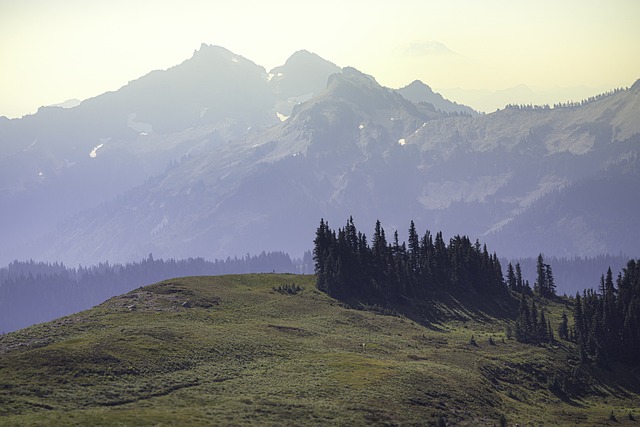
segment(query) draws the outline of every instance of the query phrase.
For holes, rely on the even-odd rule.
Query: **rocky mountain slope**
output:
[[[35,115],[0,122],[0,207],[5,213],[0,224],[0,231],[10,242],[28,240],[52,229],[61,219],[110,199],[163,171],[169,163],[189,154],[196,154],[208,149],[206,145],[227,140],[245,134],[249,127],[258,129],[278,122],[274,109],[275,97],[270,88],[263,68],[222,48],[203,45],[190,60],[165,71],[155,71],[130,83],[119,90],[86,100],[75,108],[43,107]]]
[[[402,227],[412,219],[420,229],[443,230],[446,236],[461,233],[487,241],[501,256],[514,257],[544,254],[563,256],[623,253],[633,256],[639,254],[640,229],[629,220],[636,202],[627,192],[638,184],[637,159],[640,142],[640,85],[581,104],[556,108],[509,108],[485,115],[453,117],[421,99],[411,103],[409,89],[396,91],[382,87],[372,78],[352,68],[341,69],[309,52],[298,52],[285,64],[267,73],[263,68],[224,49],[205,45],[188,61],[169,70],[151,73],[118,91],[89,100],[72,109],[45,108],[34,116],[0,122],[0,208],[8,213],[1,226],[5,237],[0,257],[7,262],[16,258],[59,259],[69,264],[140,259],[151,252],[158,257],[217,257],[276,249],[298,254],[308,249],[320,216],[338,224],[351,214],[361,223],[374,223],[379,217],[387,227]],[[606,194],[611,210],[586,199]],[[415,81],[409,88],[427,90]]]

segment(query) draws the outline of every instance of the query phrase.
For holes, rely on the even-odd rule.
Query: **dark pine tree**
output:
[[[517,291],[517,280],[516,275],[514,271],[513,265],[509,262],[507,269],[507,285],[509,290],[513,291]]]
[[[524,286],[521,269],[520,263],[516,263],[515,269],[516,283],[516,291],[519,292],[523,292],[524,290]]]
[[[428,230],[420,240],[413,221],[409,227],[409,245],[400,242],[398,231],[394,232],[393,242],[388,243],[380,221],[376,222],[371,248],[367,242],[366,236],[357,230],[351,216],[344,227],[334,232],[322,218],[314,240],[313,258],[317,277],[317,288],[337,298],[353,299],[376,304],[403,304],[410,300],[423,297],[430,292],[445,290],[456,292],[475,292],[488,294],[502,292],[506,289],[500,262],[496,254],[490,255],[485,245],[481,251],[479,243],[473,244],[467,236],[454,236],[446,246],[441,232],[437,233],[434,242]]]
[[[617,284],[617,290],[613,282],[613,275],[610,269],[601,277],[597,293],[590,290],[584,292],[582,298],[577,294],[574,312],[575,326],[575,338],[580,347],[582,361],[586,360],[588,355],[598,365],[604,367],[620,362],[636,366],[640,364],[640,314],[640,262],[631,259],[618,277]]]
[[[569,335],[568,320],[567,313],[563,311],[562,315],[562,319],[560,324],[558,328],[558,336],[562,339],[567,340],[569,339]]]

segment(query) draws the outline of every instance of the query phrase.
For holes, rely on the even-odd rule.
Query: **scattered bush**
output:
[[[505,327],[505,335],[508,340],[511,340],[513,337],[513,329],[511,325],[507,323]]]
[[[348,308],[354,308],[358,310],[369,311],[379,314],[387,316],[402,317],[399,312],[395,309],[382,306],[378,304],[372,304],[374,305],[360,302],[356,307],[348,306]]]
[[[277,292],[282,294],[291,295],[295,295],[305,290],[304,289],[304,288],[298,285],[282,284],[284,285],[279,285],[277,288],[275,287],[272,288],[274,292]]]

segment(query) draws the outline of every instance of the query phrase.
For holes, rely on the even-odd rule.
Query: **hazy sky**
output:
[[[0,115],[14,117],[33,112],[40,106],[62,102],[71,98],[85,99],[119,87],[155,69],[165,69],[188,59],[201,43],[220,45],[269,69],[281,64],[296,50],[307,49],[341,66],[353,66],[373,76],[384,86],[401,87],[418,78],[435,88],[502,89],[522,83],[532,86],[555,87],[588,86],[598,88],[627,87],[640,77],[640,0],[523,0],[313,1],[208,1],[186,0],[176,1],[0,0]]]

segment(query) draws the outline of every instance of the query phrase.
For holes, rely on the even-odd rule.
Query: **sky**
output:
[[[113,0],[0,0],[0,114],[12,118],[35,112],[40,106],[59,103],[72,98],[83,100],[120,87],[152,70],[169,68],[189,58],[202,43],[222,46],[269,69],[284,63],[295,50],[307,49],[340,66],[352,66],[375,77],[378,82],[389,87],[401,87],[419,79],[433,87],[482,91],[498,91],[522,84],[560,96],[559,88],[586,87],[595,92],[629,86],[640,76],[640,0],[485,0],[353,1],[345,0],[303,1],[255,0],[217,1],[181,0],[177,1]],[[455,93],[462,98],[464,91],[457,90],[442,93]]]

